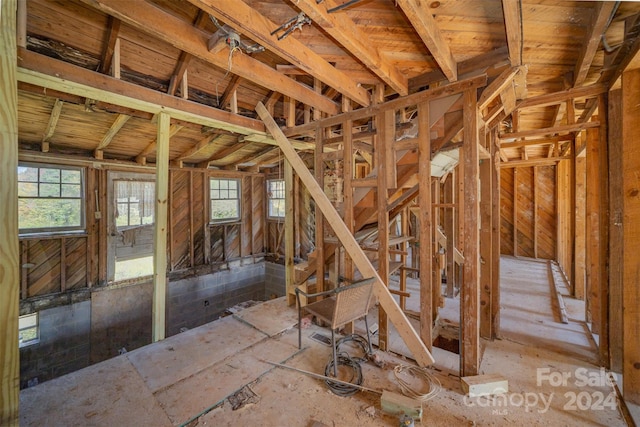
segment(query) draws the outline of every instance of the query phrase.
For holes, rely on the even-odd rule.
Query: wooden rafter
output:
[[[103,49],[101,60],[100,71],[103,74],[108,74],[112,64],[115,47],[119,34],[121,24],[120,20],[112,16],[109,16],[107,24],[107,34]]]
[[[138,155],[137,155],[135,159],[137,163],[142,164],[146,164],[146,157],[153,152],[156,151],[157,145],[157,139],[153,139],[155,140],[149,143],[145,149]],[[181,125],[171,124],[169,131],[169,138],[173,137],[173,136],[183,128]]]
[[[553,93],[529,98],[522,101],[516,107],[518,110],[526,108],[550,106],[565,102],[570,99],[581,98],[587,98],[596,96],[607,91],[608,89],[607,85],[601,83],[597,83],[592,85],[575,88]]]
[[[41,144],[41,148],[43,152],[49,152],[49,142],[53,135],[55,131],[62,109],[64,103],[61,99],[56,99],[53,107],[52,108],[47,126],[45,130]]]
[[[185,51],[181,51],[181,52],[174,71],[170,79],[170,83],[167,92],[170,95],[174,95],[178,87],[182,81],[193,56]],[[200,11],[199,11],[194,22],[194,27],[200,29],[204,28],[204,24],[208,19],[208,15]]]
[[[144,1],[124,2],[120,0],[80,0],[89,5],[118,18],[130,25],[137,30],[153,36],[206,62],[226,70],[230,64],[228,50],[223,50],[214,54],[209,52],[207,44],[208,34],[201,30],[195,28],[191,24]],[[312,89],[285,76],[267,65],[247,55],[233,55],[231,65],[230,72],[240,76],[263,87],[270,88],[298,100],[302,100],[306,103],[327,113],[334,114],[339,113],[339,106],[331,100],[317,93]],[[236,7],[235,1],[232,7]]]
[[[509,52],[509,58],[512,66],[519,66],[523,64],[522,55],[522,46],[523,42],[522,29],[522,5],[521,0],[502,0],[506,36]]]
[[[423,10],[428,7],[418,0],[397,0],[397,4],[401,7],[407,17],[423,41],[449,81],[453,82],[458,79],[457,64],[452,54],[450,49],[438,27],[437,22],[429,10]]]
[[[219,101],[218,108],[224,109],[236,93],[238,87],[239,87],[241,81],[240,76],[234,75],[228,85]]]
[[[485,88],[478,102],[478,110],[481,111],[485,109],[492,101],[511,85],[513,84],[513,80],[516,74],[520,71],[520,67],[511,67],[503,72]]]
[[[574,72],[575,79],[573,85],[575,87],[582,85],[586,78],[600,43],[601,38],[605,31],[611,15],[616,7],[616,2],[597,2],[594,7],[593,15],[591,21],[591,25],[588,25],[589,31],[583,43]]]
[[[335,88],[363,106],[369,105],[370,99],[367,91],[343,72],[334,67],[313,51],[293,37],[280,40],[270,34],[278,25],[270,20],[242,1],[234,0],[188,0],[189,2],[245,34],[253,40],[284,59],[313,76],[320,79],[328,85]],[[306,98],[292,97],[295,99],[307,102]]]
[[[182,161],[191,157],[195,155],[215,142],[221,135],[218,131],[208,135],[203,138],[195,144],[195,146],[187,150],[179,155],[176,160],[178,161]]]
[[[319,5],[316,0],[297,0],[292,2],[310,18],[334,39],[347,49],[352,55],[361,61],[383,81],[402,96],[408,95],[408,79],[392,64],[368,41],[368,37],[362,33],[350,17],[343,13],[334,13],[330,14],[326,11],[338,5],[335,0],[326,0]]]
[[[581,131],[585,129],[597,127],[601,124],[597,121],[593,121],[591,122],[563,125],[550,128],[535,129],[522,131],[511,133],[506,133],[500,134],[500,141],[512,141],[521,138],[569,133]]]
[[[120,130],[131,117],[131,116],[123,114],[119,114],[111,125],[110,129],[106,132],[101,141],[95,149],[94,152],[94,157],[101,159],[103,158],[103,150],[110,144],[112,140]]]

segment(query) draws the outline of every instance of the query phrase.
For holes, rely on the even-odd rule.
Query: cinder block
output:
[[[501,375],[497,374],[487,374],[483,375],[461,377],[462,390],[471,397],[475,397],[500,394],[508,392],[508,380]]]

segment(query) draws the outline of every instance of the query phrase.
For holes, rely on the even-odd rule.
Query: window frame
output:
[[[25,315],[19,316],[18,329],[19,344],[19,348],[22,348],[37,344],[40,342],[40,325],[39,312],[30,313]],[[21,332],[31,328],[36,328],[36,338],[23,342],[20,338]],[[20,321],[24,319],[30,318],[31,317],[35,317],[35,325],[26,326],[21,328],[20,325]]]
[[[285,179],[268,179],[266,183],[267,187],[266,189],[267,201],[267,218],[273,220],[281,220],[285,218],[286,214],[286,207],[285,200],[286,190]],[[284,207],[282,215],[272,215],[271,208],[271,201],[281,201]],[[282,197],[273,197],[272,194],[272,189],[270,188],[272,183],[277,183],[281,184],[282,188],[274,190],[273,191],[282,192]]]
[[[117,218],[114,217],[116,230],[121,231],[138,227],[151,226],[155,224],[156,215],[155,208],[155,187],[156,183],[154,179],[139,179],[117,178],[113,178],[112,183],[114,190],[113,199],[116,211],[120,216],[118,205],[121,203],[127,203],[127,213],[128,225],[117,225]],[[130,224],[131,212],[131,204],[130,200],[126,202],[119,202],[118,199],[117,194],[115,194],[115,187],[119,182],[138,183],[150,183],[154,185],[154,196],[152,200],[153,207],[152,212],[153,221],[148,224]],[[138,201],[133,203],[139,203]],[[127,198],[130,199],[130,196]]]
[[[209,176],[209,221],[211,224],[230,223],[239,222],[242,217],[242,202],[241,204],[242,196],[242,183],[240,178],[233,178]],[[226,200],[236,200],[237,210],[237,216],[233,217],[219,218],[214,218],[213,215],[214,211],[213,207],[214,201],[224,201]],[[223,198],[221,197],[214,199],[212,193],[214,190],[212,186],[214,180],[217,181],[225,181],[230,182],[232,181],[236,183],[236,190],[237,194],[235,198]],[[220,191],[221,187],[218,187],[218,191]]]
[[[80,224],[76,226],[54,227],[19,228],[19,236],[28,235],[53,234],[76,233],[86,233],[86,227],[86,171],[86,167],[45,163],[29,162],[19,162],[17,167],[38,168],[38,181],[34,182],[39,185],[42,183],[40,180],[40,169],[50,169],[59,170],[61,174],[63,170],[78,171],[80,174],[80,197],[22,197],[18,195],[18,203],[23,199],[40,199],[45,200],[49,199],[58,200],[80,200]],[[62,177],[59,182],[60,188],[60,194],[62,194]],[[20,181],[18,175],[18,185],[22,182],[32,182],[34,181]],[[46,184],[56,184],[52,183],[44,182]],[[17,175],[20,172],[16,171]]]

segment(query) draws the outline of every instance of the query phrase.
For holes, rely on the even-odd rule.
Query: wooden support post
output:
[[[382,279],[342,220],[319,184],[314,178],[262,103],[258,103],[256,110],[259,115],[287,158],[315,201],[317,206],[327,218],[338,238],[353,260],[355,265],[364,277],[375,277],[374,294],[378,299],[380,304],[385,310],[399,334],[411,352],[419,366],[426,366],[434,363],[434,359],[417,334],[385,285]]]
[[[315,210],[315,235],[316,257],[316,287],[317,291],[325,291],[325,286],[324,280],[325,272],[324,230],[324,217],[321,208],[316,203]],[[323,154],[323,144],[324,134],[322,128],[317,127],[315,132],[316,134],[316,142],[314,164],[315,179],[320,188],[324,189],[324,163],[322,158]]]
[[[352,234],[354,233],[354,204],[352,182],[354,176],[353,133],[352,129],[353,125],[352,120],[345,120],[342,124],[343,148],[343,191],[344,195],[343,200],[344,220],[347,227]],[[354,279],[355,272],[352,260],[348,253],[344,253],[344,277],[350,280]],[[349,112],[351,109],[351,103],[349,99],[343,95],[343,112]],[[345,326],[345,333],[351,334],[354,333],[354,323],[352,322]]]
[[[518,208],[517,210],[518,202],[518,168],[513,168],[513,230],[513,256],[516,257],[518,256]]]
[[[165,318],[167,273],[167,237],[168,199],[169,163],[170,117],[168,113],[159,112],[157,123],[157,150],[155,191],[156,195],[154,231],[154,279],[152,336],[153,342],[165,339]]]
[[[600,257],[601,246],[600,237],[600,174],[599,170],[600,160],[600,137],[598,128],[587,129],[586,171],[587,170],[586,187],[587,227],[586,262],[587,270],[586,279],[586,321],[591,324],[592,333],[600,334],[600,303],[601,270]]]
[[[454,209],[444,209],[444,228],[447,239],[446,252],[446,260],[447,258],[446,270],[447,286],[446,295],[449,299],[454,297],[454,268],[455,266],[454,259],[455,237],[454,220]],[[444,203],[455,205],[455,197],[456,193],[455,188],[456,173],[455,175],[455,168],[446,179],[444,189]]]
[[[3,53],[0,57],[0,168],[3,172],[0,182],[0,235],[0,307],[0,425],[17,426],[19,422],[19,393],[20,365],[18,345],[18,326],[20,283],[20,264],[18,232],[18,205],[17,182],[18,152],[18,113],[16,68],[17,64],[16,49],[16,0],[0,1],[0,49]]]
[[[461,287],[460,314],[461,338],[460,350],[461,376],[467,376],[478,375],[480,363],[480,324],[479,299],[480,287],[479,254],[480,237],[478,220],[479,216],[479,190],[478,186],[479,172],[478,127],[477,123],[476,94],[475,90],[467,90],[464,94],[464,107],[463,118],[464,122],[463,137],[464,142],[462,150],[464,154],[464,193],[465,204],[463,216],[464,233],[465,237],[463,247],[465,260],[463,270],[463,282]]]
[[[433,230],[432,232],[431,185],[431,142],[429,116],[429,102],[424,102],[418,105],[418,133],[419,169],[418,173],[419,185],[419,203],[421,207],[419,215],[419,258],[420,280],[420,337],[429,350],[432,350],[433,334],[433,307],[436,303],[433,299],[432,282],[433,259],[432,246]]]
[[[492,228],[492,189],[492,170],[494,166],[491,159],[483,159],[479,165],[480,183],[480,250],[480,282],[481,286],[480,295],[480,334],[483,338],[490,339],[492,338],[492,261],[492,239],[493,235]]]
[[[496,127],[492,132],[491,150],[492,160],[491,176],[492,194],[492,230],[491,281],[491,291],[492,307],[491,312],[492,322],[491,320],[492,329],[491,338],[497,338],[500,331],[500,282],[501,226],[500,183],[500,155],[498,143],[498,128]]]
[[[409,216],[410,214],[408,206],[402,210],[401,214],[401,230],[402,236],[409,236]],[[400,258],[402,267],[407,267],[407,257],[409,246],[409,241],[403,241],[402,246],[402,253],[400,254]],[[400,275],[399,288],[400,292],[406,292],[407,278],[407,270],[404,268],[400,268]],[[406,296],[402,295],[400,297],[400,308],[404,311],[406,308]]]
[[[433,207],[433,201],[440,202],[440,183],[438,178],[431,177],[431,232],[432,232],[431,239],[432,253],[431,251],[432,261],[432,265],[431,269],[432,273],[431,285],[432,295],[432,321],[435,322],[439,308],[442,304],[441,297],[442,293],[441,288],[441,270],[440,259],[438,255],[440,246],[438,235],[440,232],[439,226],[440,222],[440,208]],[[429,174],[432,172],[429,169]]]
[[[623,368],[623,334],[619,332],[623,330],[623,243],[624,237],[622,224],[623,218],[623,205],[624,195],[622,191],[623,183],[622,118],[622,93],[620,88],[609,92],[608,124],[609,182],[610,209],[609,228],[609,309],[610,367],[612,371],[620,373]]]
[[[295,198],[294,191],[294,178],[293,171],[289,162],[285,159],[284,164],[285,203],[285,265],[285,279],[288,298],[295,295],[295,284],[294,250],[294,202]]]
[[[638,176],[640,165],[640,108],[636,95],[640,92],[640,69],[624,72],[622,78],[622,151],[624,155],[622,160],[623,168],[623,227],[624,232],[623,253],[623,342],[625,343],[623,357],[623,395],[626,400],[640,405],[640,346],[637,345],[640,334],[640,275],[640,267],[638,261],[638,255],[640,251],[640,184]]]
[[[602,366],[609,369],[609,294],[609,255],[608,251],[609,243],[609,230],[608,226],[609,222],[609,186],[607,120],[607,101],[606,94],[599,95],[599,115],[600,123],[598,144],[599,146],[598,166],[599,178],[599,207],[598,211],[599,237],[599,256],[598,262],[600,267],[599,288],[598,286],[599,297],[599,353]]]
[[[580,157],[575,157],[574,169],[575,177],[575,235],[574,252],[575,262],[574,285],[574,297],[581,300],[585,299],[586,287],[586,189],[586,158],[582,156]]]
[[[533,166],[533,183],[532,187],[533,199],[533,248],[534,258],[538,258],[538,236],[539,230],[538,199],[538,166]]]
[[[390,128],[387,123],[389,121],[395,122],[395,115],[393,110],[388,110],[377,115],[376,119],[376,127],[379,133],[374,138],[375,162],[378,169],[377,180],[377,210],[378,232],[378,272],[383,281],[385,287],[389,287],[389,216],[387,210],[387,193],[389,174],[384,172],[381,168],[388,168],[385,158],[386,154],[386,147],[393,144],[394,134],[390,133]],[[388,351],[389,335],[388,317],[384,307],[381,305],[378,312],[378,344],[380,349],[384,351]]]
[[[16,31],[17,37],[17,46],[24,48],[28,47],[27,46],[27,0],[17,0],[17,21],[16,25],[17,27]]]

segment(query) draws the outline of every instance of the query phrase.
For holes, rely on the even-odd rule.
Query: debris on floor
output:
[[[253,404],[258,403],[259,397],[253,392],[249,386],[246,386],[241,389],[232,395],[228,397],[228,401],[232,406],[232,410],[237,410],[248,404]]]

